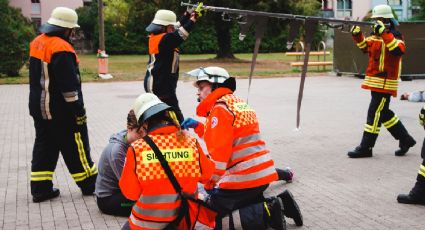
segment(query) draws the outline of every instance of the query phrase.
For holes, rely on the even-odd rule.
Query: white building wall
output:
[[[32,0],[10,0],[10,5],[17,8],[21,8],[23,15],[29,18],[41,18],[41,23],[45,23],[48,20],[53,9],[59,6],[67,7],[73,9],[83,6],[83,0],[40,0],[39,6],[39,10],[37,13],[37,4],[33,5]]]

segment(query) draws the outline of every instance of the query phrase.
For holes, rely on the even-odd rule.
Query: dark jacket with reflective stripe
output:
[[[80,74],[78,66],[79,61],[74,49],[69,42],[59,37],[41,34],[32,41],[30,45],[30,55],[29,78],[30,89],[29,102],[29,109],[31,116],[37,119],[42,119],[49,120],[59,116],[64,116],[73,117],[84,113],[84,105],[81,87]]]
[[[183,16],[180,21],[181,26],[176,31],[171,33],[151,34],[149,36],[149,62],[147,68],[146,76],[145,77],[149,79],[145,88],[146,92],[150,92],[160,97],[166,97],[170,95],[174,95],[176,91],[177,83],[179,76],[179,50],[177,49],[187,38],[194,24],[187,16]]]

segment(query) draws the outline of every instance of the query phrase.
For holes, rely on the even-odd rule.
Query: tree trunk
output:
[[[217,59],[228,58],[233,59],[235,58],[231,45],[231,39],[230,30],[232,23],[233,22],[223,21],[222,18],[221,14],[215,14],[214,17],[214,25],[216,32],[217,39],[218,45],[218,49],[217,54],[215,58]],[[221,6],[221,1],[219,0],[218,1],[214,1],[216,5]]]

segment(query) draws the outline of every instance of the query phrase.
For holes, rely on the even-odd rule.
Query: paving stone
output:
[[[295,181],[289,184],[278,182],[272,184],[265,194],[270,196],[279,194],[285,189],[291,190],[299,204],[303,213],[305,225],[301,228],[294,225],[292,219],[287,219],[289,229],[423,229],[425,206],[400,205],[396,200],[397,193],[408,193],[414,184],[418,167],[421,161],[420,152],[424,131],[418,124],[417,117],[422,104],[406,102],[393,97],[390,107],[398,116],[418,143],[405,157],[394,157],[398,144],[383,128],[374,150],[374,157],[366,159],[349,159],[345,154],[359,144],[370,98],[370,93],[360,88],[361,80],[353,77],[307,77],[302,107],[301,130],[294,132],[299,78],[254,79],[248,102],[257,112],[261,127],[262,136],[275,161],[277,167],[289,166],[295,170]],[[103,214],[98,211],[95,199],[91,196],[83,196],[70,175],[61,156],[54,174],[54,186],[61,190],[61,195],[56,199],[38,204],[32,202],[29,180],[34,133],[33,121],[28,112],[28,85],[0,85],[0,161],[0,229],[119,229],[128,219]],[[97,161],[111,134],[115,133],[125,128],[126,116],[134,100],[143,90],[142,82],[114,82],[110,83],[84,83],[83,90],[88,116],[88,124],[92,158]],[[196,91],[191,82],[180,81],[177,92],[182,110],[186,117],[196,118]],[[399,93],[423,89],[424,79],[400,83]],[[238,80],[237,95],[247,99],[248,80]]]

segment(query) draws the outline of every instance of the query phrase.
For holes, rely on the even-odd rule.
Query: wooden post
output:
[[[105,46],[104,29],[104,22],[103,5],[103,0],[98,0],[98,7],[99,31],[99,48],[102,52],[103,51],[105,50]]]

